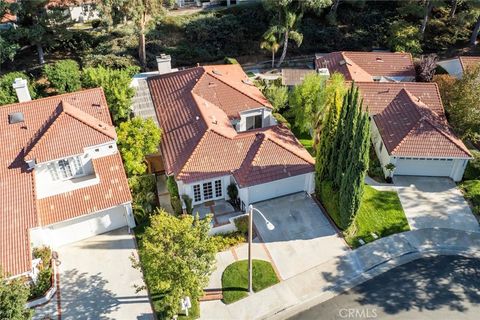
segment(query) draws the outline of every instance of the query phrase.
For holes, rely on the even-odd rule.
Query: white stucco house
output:
[[[215,65],[198,67],[156,75],[147,78],[148,87],[162,133],[160,148],[165,174],[174,177],[179,187],[179,193],[188,195],[195,205],[218,199],[228,199],[227,188],[230,184],[235,184],[238,189],[242,207],[257,202],[297,192],[314,193],[314,159],[287,128],[278,124],[272,115],[272,106],[248,78],[239,65]]]
[[[471,155],[468,149],[456,135],[448,124],[436,83],[386,83],[356,82],[363,99],[364,104],[371,116],[372,142],[386,177],[390,175],[436,176],[449,177],[455,181],[460,181]],[[392,173],[385,166],[390,163],[396,165]]]
[[[28,275],[32,269],[32,247],[46,245],[54,248],[125,226],[135,227],[131,204],[131,197],[121,158],[116,145],[116,135],[102,88],[86,90],[31,101],[25,80],[17,79],[14,86],[20,102],[0,107],[0,140],[6,142],[0,150],[0,158],[4,160],[0,165],[0,264],[6,273],[12,275]]]
[[[461,78],[466,69],[480,65],[480,56],[459,56],[454,58],[440,61],[437,64],[447,71],[451,75],[457,78]]]

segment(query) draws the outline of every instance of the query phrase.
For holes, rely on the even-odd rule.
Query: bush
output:
[[[191,215],[193,211],[192,200],[187,194],[183,194],[182,196],[182,200],[184,201],[186,208],[186,212]]]
[[[60,94],[70,92],[78,91],[81,87],[81,75],[78,63],[73,60],[68,59],[59,61],[53,64],[47,65],[44,67],[44,71],[45,75],[53,88]]]
[[[244,215],[240,217],[235,219],[234,222],[235,225],[238,231],[239,232],[244,235],[246,236],[248,235],[249,225],[249,217],[248,215]]]
[[[36,98],[36,93],[35,88],[30,77],[26,73],[22,72],[10,72],[0,77],[0,105],[10,104],[13,103],[17,103],[18,99],[15,90],[12,86],[16,78],[22,78],[28,80],[28,86],[32,99]]]
[[[469,162],[465,170],[464,176],[464,180],[471,180],[480,179],[480,153],[479,151],[471,150],[471,151],[473,158]]]
[[[239,63],[235,58],[225,57],[224,59],[224,63],[227,64],[239,64]]]
[[[471,203],[473,211],[475,214],[480,215],[480,180],[467,180],[469,181],[464,181],[460,186],[462,190],[464,193],[465,198]]]
[[[231,200],[236,200],[238,197],[238,190],[237,186],[233,183],[231,183],[227,188],[227,193],[228,195]]]
[[[157,205],[156,184],[156,180],[155,175],[145,175],[133,176],[128,179],[129,185],[132,195],[133,200],[132,205],[134,216],[138,224],[140,224],[147,220],[154,210]]]
[[[30,293],[29,300],[34,299],[43,296],[46,292],[52,285],[52,280],[53,270],[51,266],[51,261],[52,253],[50,248],[45,246],[40,247],[33,248],[33,257],[37,259],[40,258],[41,262],[39,266],[39,273],[36,282],[31,284],[30,289]]]
[[[316,191],[320,201],[326,210],[329,215],[333,220],[338,227],[343,230],[349,226],[341,224],[341,217],[339,209],[339,198],[338,193],[334,191],[331,182],[321,182],[320,185],[319,190]]]
[[[291,125],[285,117],[279,113],[273,113],[274,118],[276,119],[279,124],[283,124],[285,126],[289,129],[291,129]]]
[[[230,232],[232,233],[228,233],[216,235],[212,237],[215,243],[218,252],[224,251],[230,248],[238,245],[245,242],[246,241],[245,236],[245,235],[239,232]]]
[[[175,214],[177,215],[181,215],[183,213],[182,204],[180,198],[176,196],[171,196],[171,205]]]
[[[177,184],[174,177],[172,176],[168,176],[167,179],[166,183],[167,189],[171,196],[179,197],[178,185]]]
[[[135,61],[132,57],[128,56],[120,56],[113,54],[99,55],[101,54],[92,54],[86,56],[82,58],[82,63],[84,68],[88,68],[93,67],[91,68],[101,67],[119,70],[122,70],[132,68],[138,68]]]
[[[37,247],[33,248],[32,253],[34,258],[40,258],[43,266],[47,266],[50,265],[52,257],[52,252],[50,248],[46,246],[40,246],[42,247]]]
[[[404,21],[396,21],[391,25],[389,38],[388,43],[392,51],[399,52],[422,53],[422,48],[420,42],[420,34],[418,26],[410,24]]]

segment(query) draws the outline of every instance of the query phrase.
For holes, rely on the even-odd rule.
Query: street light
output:
[[[252,280],[252,253],[251,246],[252,246],[253,212],[255,211],[260,214],[260,215],[264,220],[266,224],[267,229],[270,231],[275,230],[275,226],[265,217],[261,211],[253,207],[253,205],[249,205],[248,208],[249,223],[248,236],[248,290],[251,295],[253,293]]]

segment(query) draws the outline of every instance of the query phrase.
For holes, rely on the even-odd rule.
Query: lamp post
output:
[[[253,293],[252,278],[252,242],[253,216],[253,212],[255,211],[260,214],[260,215],[264,220],[266,224],[267,230],[271,231],[275,229],[275,226],[267,219],[266,218],[261,211],[253,207],[253,205],[249,205],[248,208],[249,223],[248,234],[248,291],[251,295]]]

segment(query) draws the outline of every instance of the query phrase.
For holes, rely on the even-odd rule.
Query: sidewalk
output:
[[[368,244],[315,267],[305,272],[232,304],[226,305],[219,301],[201,302],[201,319],[284,319],[323,301],[327,300],[377,275],[400,265],[427,255],[440,254],[451,254],[462,255],[480,258],[480,233],[449,229],[420,229],[390,236]]]

